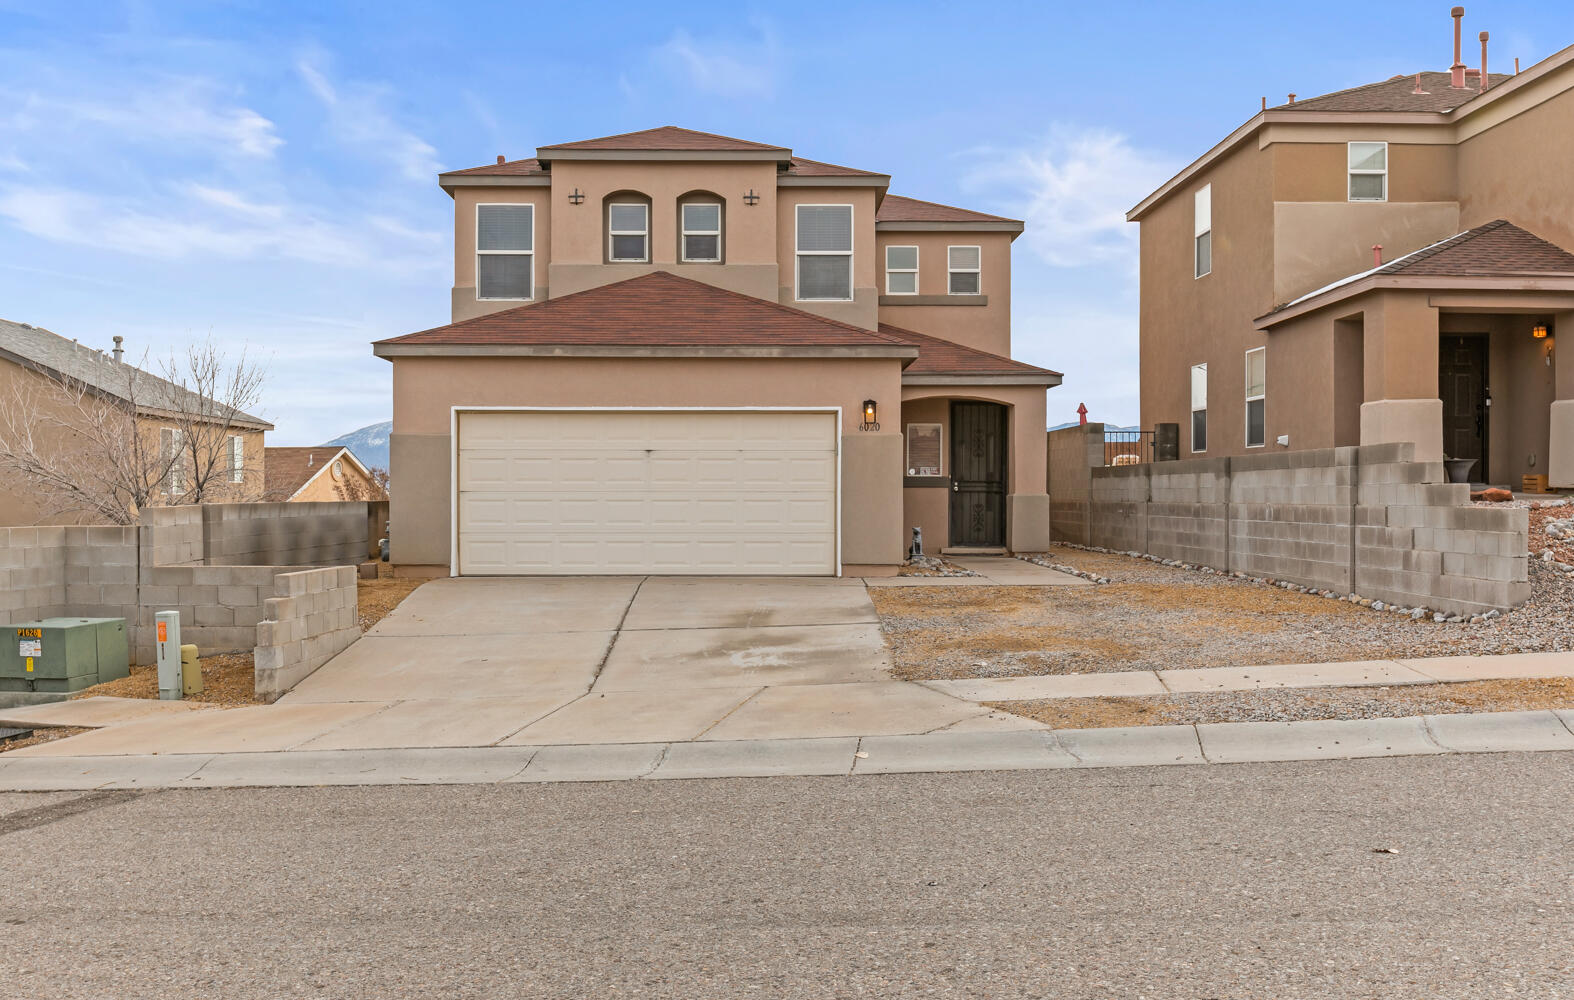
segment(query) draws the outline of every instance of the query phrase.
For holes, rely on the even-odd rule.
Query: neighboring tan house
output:
[[[277,502],[370,501],[387,500],[387,495],[372,473],[348,448],[340,446],[318,446],[314,447],[267,447],[266,452],[266,486],[263,499]]]
[[[1010,247],[1023,225],[1017,221],[887,194],[888,175],[802,159],[785,147],[668,127],[540,148],[534,158],[444,173],[439,180],[456,205],[452,325],[377,342],[373,352],[393,363],[392,559],[404,571],[464,574],[687,573],[803,574],[890,573],[904,559],[913,527],[921,528],[927,553],[955,547],[1032,551],[1048,546],[1044,394],[1060,375],[1010,359]]]
[[[0,405],[18,411],[35,409],[33,424],[41,444],[61,449],[74,447],[66,427],[79,427],[81,415],[59,412],[67,397],[56,388],[65,384],[97,397],[134,403],[144,429],[158,435],[158,449],[180,448],[180,424],[191,426],[192,414],[228,413],[227,419],[205,423],[212,430],[214,446],[223,450],[218,480],[210,486],[210,500],[236,502],[258,500],[263,490],[264,435],[274,425],[249,414],[227,410],[211,400],[204,400],[156,375],[124,362],[120,336],[111,352],[99,351],[30,324],[0,320]],[[9,473],[0,482],[0,525],[91,523],[98,518],[79,509],[62,513]],[[179,463],[160,488],[163,503],[189,502],[190,478]]]
[[[1574,486],[1574,359],[1561,360],[1554,350],[1556,333],[1574,325],[1574,46],[1516,74],[1488,74],[1484,31],[1479,69],[1463,66],[1459,40],[1461,8],[1455,8],[1454,65],[1446,72],[1407,73],[1384,81],[1262,110],[1130,211],[1141,230],[1141,418],[1144,429],[1177,429],[1180,458],[1412,440],[1420,460],[1474,459],[1471,479],[1519,486],[1522,476],[1550,473],[1552,485]]]

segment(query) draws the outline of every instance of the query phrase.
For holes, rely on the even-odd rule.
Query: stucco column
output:
[[[1363,316],[1363,402],[1360,412],[1360,444],[1365,445],[1407,441],[1415,443],[1415,461],[1434,462],[1442,460],[1442,402],[1437,396],[1439,353],[1438,313],[1423,293],[1381,292],[1372,296]]]
[[[1050,509],[1047,491],[1047,452],[1045,391],[1040,387],[1032,387],[1015,399],[1010,410],[1011,449],[1007,503],[1007,547],[1014,552],[1041,552],[1048,549],[1050,540]]]
[[[1564,358],[1563,350],[1574,351],[1574,311],[1555,313],[1550,341],[1553,359],[1555,399],[1550,406],[1550,425],[1548,467],[1550,485],[1564,487],[1574,486],[1574,353]],[[1564,331],[1568,332],[1561,349],[1556,341],[1557,335]]]

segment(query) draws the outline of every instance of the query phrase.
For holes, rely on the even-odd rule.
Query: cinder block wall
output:
[[[271,703],[360,637],[358,620],[357,575],[354,567],[344,566],[279,574],[274,580],[274,595],[265,602],[265,618],[255,627],[255,679],[257,696]]]
[[[65,527],[0,527],[0,621],[7,623],[27,621],[62,615],[65,602]]]
[[[370,521],[366,502],[309,502],[206,505],[202,507],[204,534],[204,561],[210,564],[259,566],[295,566],[357,564],[367,560]]]
[[[1443,483],[1442,463],[1417,463],[1411,443],[1161,463],[1090,470],[1089,544],[1121,551],[1135,551],[1236,572],[1455,614],[1516,608],[1528,598],[1528,511],[1470,506],[1467,485]]]
[[[1047,477],[1046,490],[1050,498],[1050,528],[1052,540],[1089,544],[1089,503],[1091,495],[1092,468],[1103,465],[1104,426],[1101,422],[1046,432]]]

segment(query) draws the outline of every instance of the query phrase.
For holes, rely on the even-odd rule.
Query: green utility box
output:
[[[107,681],[125,677],[129,674],[129,652],[124,619],[51,618],[5,626],[0,634],[0,692],[70,693]]]

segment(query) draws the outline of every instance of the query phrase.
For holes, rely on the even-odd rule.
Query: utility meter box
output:
[[[0,691],[55,693],[71,693],[101,682],[127,676],[129,656],[124,619],[51,618],[5,626],[0,634]]]

